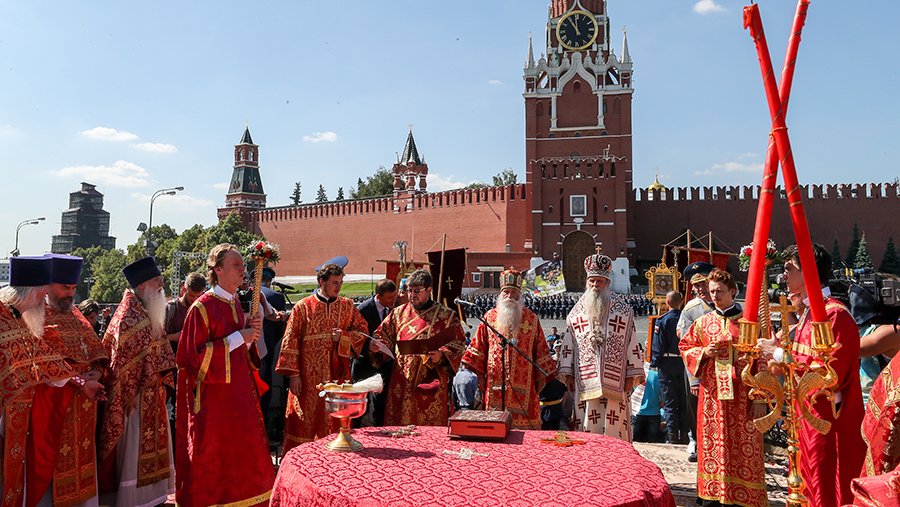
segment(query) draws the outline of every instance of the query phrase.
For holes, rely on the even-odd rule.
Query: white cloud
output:
[[[494,86],[499,86],[505,84],[501,81],[496,79],[492,79],[488,81],[487,84]]]
[[[322,132],[315,132],[314,134],[310,135],[303,136],[303,141],[308,142],[316,143],[323,142],[334,143],[337,139],[337,133],[330,131],[324,131]]]
[[[97,140],[119,142],[137,140],[138,136],[132,133],[126,131],[122,131],[112,128],[98,126],[92,129],[86,130],[81,132],[81,135],[88,138]]]
[[[101,165],[97,166],[83,165],[66,167],[55,172],[56,176],[67,177],[76,176],[90,183],[115,187],[142,187],[150,185],[152,181],[147,170],[131,162],[120,160],[111,165]]]
[[[144,142],[135,144],[134,147],[139,150],[144,151],[158,153],[174,153],[178,151],[176,147],[173,144]]]
[[[179,211],[195,211],[199,209],[207,208],[214,205],[213,201],[195,197],[182,193],[178,193],[174,195],[158,197],[154,202],[155,209],[167,209]],[[149,204],[150,200],[152,196],[139,193],[132,193],[131,197],[143,204]]]
[[[452,175],[444,177],[436,173],[429,173],[427,176],[427,186],[429,191],[436,192],[462,188],[476,182],[476,180],[471,180],[468,182],[459,181]]]
[[[21,132],[17,128],[12,125],[8,124],[0,124],[0,137],[11,137],[19,135]]]
[[[713,165],[707,169],[695,171],[693,174],[697,176],[707,176],[724,174],[745,173],[761,173],[765,165],[761,162],[730,161],[728,162],[718,163]]]
[[[721,5],[717,4],[715,0],[698,0],[693,6],[693,11],[699,14],[704,15],[718,12],[722,12],[725,10]]]
[[[221,190],[226,190],[230,187],[228,182],[218,182],[211,185],[213,188]]]

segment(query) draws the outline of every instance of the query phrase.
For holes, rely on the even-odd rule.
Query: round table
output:
[[[568,438],[584,440],[584,444],[565,447],[540,442],[557,434],[549,431],[512,431],[505,442],[466,441],[451,439],[445,427],[419,427],[419,435],[399,438],[387,433],[399,428],[366,428],[354,430],[353,436],[366,447],[358,453],[337,453],[324,449],[328,438],[298,446],[285,456],[276,479],[271,502],[272,507],[305,506],[352,507],[409,506],[607,506],[675,506],[673,496],[659,468],[639,455],[630,444],[613,438],[569,431]]]

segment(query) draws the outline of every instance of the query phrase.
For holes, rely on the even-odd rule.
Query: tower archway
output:
[[[573,231],[565,236],[563,240],[562,249],[563,269],[566,286],[566,291],[576,292],[580,292],[584,291],[586,280],[586,274],[584,270],[584,259],[595,252],[595,241],[592,235],[583,231]]]

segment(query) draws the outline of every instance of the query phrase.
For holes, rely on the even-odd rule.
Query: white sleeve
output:
[[[244,344],[244,340],[242,336],[239,331],[232,332],[227,338],[229,343],[229,352],[234,350]]]

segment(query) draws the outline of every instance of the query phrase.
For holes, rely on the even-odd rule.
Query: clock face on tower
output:
[[[587,48],[596,40],[598,32],[598,26],[592,14],[588,12],[580,10],[576,10],[567,14],[560,19],[557,25],[557,37],[561,45],[568,50],[581,50]]]

